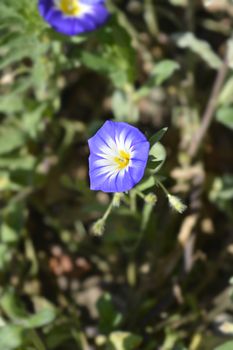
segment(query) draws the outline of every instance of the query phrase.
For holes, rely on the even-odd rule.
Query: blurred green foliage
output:
[[[196,1],[180,0],[158,1],[149,0],[107,1],[112,16],[107,25],[96,32],[78,37],[65,37],[55,32],[39,17],[36,0],[0,0],[0,238],[0,350],[90,350],[94,349],[107,350],[233,350],[232,287],[229,283],[232,272],[233,171],[232,138],[233,112],[233,50],[232,31],[233,3],[229,0]],[[150,138],[151,148],[146,177],[129,195],[122,198],[119,208],[113,206],[102,237],[93,237],[91,228],[94,222],[103,216],[112,200],[110,195],[90,191],[87,164],[88,153],[87,140],[106,119],[135,123]],[[168,207],[167,187],[174,196],[178,194],[189,208],[181,216]],[[206,114],[211,122],[196,152],[193,156],[189,150],[203,126]],[[225,64],[225,74],[220,84],[218,78]],[[166,185],[165,194],[161,191],[161,181]]]

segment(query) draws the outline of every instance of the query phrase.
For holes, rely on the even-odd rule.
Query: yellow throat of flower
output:
[[[60,0],[60,8],[63,13],[67,15],[74,16],[78,15],[80,12],[80,8],[79,1],[77,0]]]
[[[123,169],[128,166],[130,159],[130,154],[122,150],[119,151],[119,156],[115,157],[114,160],[117,164],[118,165],[118,169]]]

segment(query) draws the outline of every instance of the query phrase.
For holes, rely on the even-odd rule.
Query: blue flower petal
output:
[[[118,190],[116,184],[117,179],[118,175],[117,173],[112,173],[107,170],[101,169],[97,168],[90,172],[90,179],[91,187],[90,185],[91,190],[100,190],[104,192],[118,192]]]
[[[142,178],[144,174],[146,163],[146,162],[139,160],[135,160],[131,163],[133,163],[133,166],[131,167],[129,167],[129,172],[133,182],[135,186]]]
[[[56,31],[66,35],[70,35],[70,36],[84,33],[96,30],[106,22],[109,16],[109,13],[105,5],[105,1],[97,0],[89,1],[91,0],[79,0],[80,5],[87,5],[92,11],[85,12],[85,11],[78,16],[69,16],[63,13],[55,4],[55,0],[39,0],[38,7],[39,11],[41,15]]]
[[[107,1],[105,0],[80,0],[80,3],[93,5],[96,4],[103,4]]]
[[[112,125],[117,124],[113,127],[115,127],[115,131],[116,135],[120,135],[121,133],[125,133],[127,138],[131,140],[133,145],[139,142],[147,141],[145,136],[135,127],[124,122],[111,122],[114,124]]]
[[[124,192],[128,191],[134,187],[135,186],[135,182],[132,177],[128,169],[121,173],[119,173],[116,183],[116,191],[113,192]]]
[[[106,121],[103,126],[99,129],[95,135],[95,136],[97,135],[102,138],[106,143],[109,138],[115,140],[115,134],[116,130],[115,123],[111,121]]]
[[[107,121],[104,125],[93,137],[88,140],[89,147],[91,152],[96,154],[101,153],[103,149],[107,149],[111,150],[111,146],[115,145],[115,135],[114,124],[110,124],[113,122]]]
[[[132,145],[131,149],[132,153],[132,159],[138,160],[147,159],[149,150],[149,143],[146,141],[142,141],[144,142],[139,142]]]
[[[133,180],[129,171],[125,171],[125,173],[120,173],[110,174],[106,171],[107,172],[99,174],[99,169],[96,169],[90,173],[91,190],[99,190],[105,192],[111,193],[112,191],[113,193],[120,192],[125,192],[129,190],[134,187],[135,183],[135,181]]]

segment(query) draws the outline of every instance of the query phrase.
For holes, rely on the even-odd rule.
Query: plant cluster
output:
[[[233,105],[233,43],[232,36],[233,0],[115,0],[0,0],[0,303],[0,350],[233,350],[232,283],[233,158],[232,151]]]

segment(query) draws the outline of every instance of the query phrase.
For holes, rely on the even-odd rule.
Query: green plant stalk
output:
[[[29,337],[30,335],[31,340],[34,345],[36,349],[37,350],[46,350],[46,348],[42,341],[35,330],[30,330]]]
[[[158,184],[165,194],[167,197],[169,194],[169,193],[167,189],[165,187],[160,180],[156,179],[157,184]]]
[[[105,222],[107,219],[111,212],[113,207],[115,194],[114,195],[108,207],[103,216],[101,220],[103,220]]]
[[[131,190],[129,193],[130,199],[130,209],[133,214],[135,214],[137,211],[137,207],[136,198],[137,192],[135,190]]]
[[[153,4],[153,0],[145,0],[144,11],[144,15],[145,21],[150,32],[153,36],[157,37],[159,33],[159,27],[157,18],[155,5]]]

